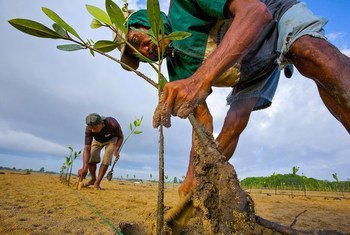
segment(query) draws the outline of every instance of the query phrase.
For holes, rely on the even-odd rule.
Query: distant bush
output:
[[[344,181],[332,182],[325,180],[319,180],[302,176],[295,174],[274,174],[267,177],[250,177],[243,179],[240,183],[242,187],[247,188],[265,188],[274,189],[278,186],[278,189],[284,189],[291,190],[296,189],[312,191],[350,191],[349,185],[350,181]]]

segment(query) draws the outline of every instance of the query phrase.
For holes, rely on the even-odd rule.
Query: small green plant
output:
[[[292,174],[294,177],[299,170],[299,167],[295,166],[293,166],[292,170]]]
[[[61,167],[60,172],[60,179],[62,182],[65,181],[64,174],[65,170],[67,167],[65,161]]]
[[[113,170],[115,165],[118,161],[119,159],[119,155],[125,144],[132,135],[138,135],[142,133],[142,131],[138,129],[141,125],[142,124],[143,116],[141,118],[137,118],[132,122],[129,124],[130,130],[130,132],[128,136],[127,136],[118,150],[118,155],[116,156],[110,171],[108,173],[106,177],[108,181],[112,181],[111,180],[113,177]]]
[[[81,150],[77,152],[75,151],[74,151],[73,147],[69,146],[68,148],[70,151],[69,155],[67,156],[66,157],[65,165],[67,166],[66,169],[66,175],[65,179],[67,183],[68,187],[70,185],[70,181],[72,172],[73,164],[74,160],[80,156],[81,152]]]

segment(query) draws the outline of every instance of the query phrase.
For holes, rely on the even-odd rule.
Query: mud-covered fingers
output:
[[[177,110],[177,116],[181,118],[187,118],[189,114],[193,112],[193,111],[196,107],[196,105],[193,105],[187,102],[186,102],[181,105],[180,106]]]
[[[171,126],[171,114],[176,115],[174,108],[174,106],[176,99],[177,95],[177,91],[176,88],[172,88],[174,89],[164,89],[161,100],[161,106],[162,104],[161,111],[161,122],[163,126],[167,127],[167,128]]]
[[[154,128],[158,128],[161,124],[167,128],[171,126],[171,119],[170,121],[171,112],[170,112],[172,105],[174,102],[175,101],[171,99],[173,99],[174,95],[170,95],[170,96],[167,94],[175,94],[173,93],[169,93],[167,89],[165,87],[164,90],[161,96],[160,101],[157,106],[154,113],[153,118],[153,126]],[[170,100],[170,104],[169,102]]]
[[[161,123],[161,103],[158,103],[158,104],[154,112],[153,119],[153,126],[154,128],[158,128]]]

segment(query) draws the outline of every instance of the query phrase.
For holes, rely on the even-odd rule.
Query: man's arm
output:
[[[270,23],[272,19],[272,15],[268,10],[265,5],[258,0],[228,0],[225,8],[226,14],[230,17],[235,17],[231,25],[220,44],[216,49],[198,69],[192,76],[186,79],[168,83],[165,85],[160,105],[157,109],[154,119],[154,126],[158,126],[161,119],[164,126],[170,126],[170,114],[184,118],[188,116],[193,110],[197,106],[204,101],[211,91],[211,87],[217,78],[230,67],[241,60],[248,52],[255,42],[266,25]]]
[[[121,146],[123,142],[124,138],[122,131],[120,131],[120,135],[118,137],[117,144],[116,142],[116,147],[114,151],[114,156],[118,157],[119,154],[118,153]]]
[[[112,125],[118,139],[116,145],[116,147],[114,151],[114,156],[118,157],[119,154],[118,153],[123,142],[124,138],[122,130],[120,125],[116,119],[114,119],[115,121]]]
[[[86,145],[84,146],[83,157],[83,166],[82,168],[78,170],[78,176],[83,177],[81,178],[85,178],[85,177],[88,171],[88,165],[91,153],[91,145]]]

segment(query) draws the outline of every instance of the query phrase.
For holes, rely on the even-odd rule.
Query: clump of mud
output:
[[[237,175],[232,165],[227,162],[224,157],[219,151],[212,135],[206,132],[204,128],[197,122],[189,119],[194,127],[203,130],[195,135],[194,145],[198,156],[194,158],[194,164],[196,177],[198,184],[194,193],[194,197],[193,202],[195,207],[200,208],[199,213],[201,214],[204,230],[209,234],[232,234],[236,233],[249,234],[254,234],[254,218],[255,214],[253,201],[247,193],[240,187]]]
[[[148,233],[144,226],[140,224],[136,223],[132,223],[122,222],[119,225],[119,227],[121,231],[124,235],[135,235],[146,234]]]

